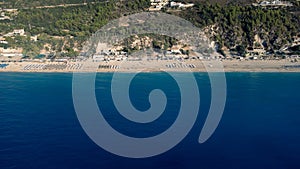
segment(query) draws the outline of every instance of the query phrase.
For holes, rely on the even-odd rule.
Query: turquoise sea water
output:
[[[41,169],[68,168],[72,169],[127,168],[145,168],[178,169],[182,168],[213,169],[251,169],[255,168],[262,169],[300,169],[300,73],[227,73],[227,97],[225,110],[219,126],[211,138],[203,144],[198,144],[198,137],[208,112],[210,104],[210,85],[207,73],[196,73],[195,76],[197,80],[201,97],[201,101],[199,115],[195,124],[191,131],[183,141],[170,151],[154,157],[143,159],[131,159],[117,156],[110,153],[97,146],[85,133],[79,123],[73,106],[72,93],[72,74],[54,73],[0,73],[0,169],[14,168],[19,169]],[[168,129],[176,119],[180,103],[178,87],[174,81],[165,73],[148,73],[138,75],[134,80],[130,89],[132,102],[135,107],[140,110],[146,110],[150,106],[147,99],[149,91],[154,88],[162,88],[168,98],[167,111],[157,120],[148,124],[138,124],[127,120],[120,116],[113,104],[110,93],[110,81],[113,75],[109,73],[99,73],[96,79],[96,94],[99,106],[104,116],[113,128],[120,132],[129,136],[142,138],[156,135]]]

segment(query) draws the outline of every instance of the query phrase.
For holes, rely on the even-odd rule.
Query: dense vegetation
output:
[[[11,48],[16,46],[23,47],[26,55],[33,56],[37,54],[40,49],[45,49],[49,51],[62,52],[62,55],[72,56],[76,55],[74,48],[80,48],[80,44],[101,27],[111,20],[126,15],[146,10],[150,5],[150,0],[132,0],[128,1],[118,0],[109,1],[85,0],[46,0],[42,1],[32,0],[6,0],[4,5],[14,7],[21,7],[17,15],[12,15],[13,21],[5,20],[0,22],[0,33],[4,34],[18,28],[24,28],[28,35],[27,37],[6,38]],[[181,11],[168,11],[169,13],[177,15],[190,21],[197,26],[202,28],[213,27],[215,29],[207,31],[220,47],[226,47],[230,49],[237,50],[243,55],[245,49],[255,46],[254,40],[254,36],[257,35],[263,40],[262,44],[264,49],[271,51],[275,50],[293,41],[295,36],[299,35],[300,30],[299,9],[299,2],[295,1],[296,6],[288,10],[283,8],[275,9],[267,9],[245,5],[231,5],[242,0],[231,1],[223,0],[222,3],[211,4],[202,0],[191,0],[186,2],[192,2],[197,4],[193,8]],[[153,46],[168,47],[174,43],[170,38],[166,37],[160,38],[156,36],[151,37],[157,40],[153,40]],[[31,8],[35,6],[80,3],[85,2],[94,2],[78,6],[37,9]],[[38,35],[38,41],[34,42],[30,40],[30,36]],[[63,40],[59,37],[65,37]]]
[[[17,37],[16,40],[9,38],[7,38],[11,47],[19,46],[25,49],[25,54],[31,53],[30,56],[36,55],[39,49],[43,49],[44,44],[49,44],[53,47],[50,51],[62,52],[60,51],[68,51],[68,56],[76,53],[71,49],[75,46],[80,49],[80,44],[88,38],[91,34],[95,32],[112,19],[115,19],[125,15],[138,12],[149,6],[149,0],[135,0],[127,2],[114,1],[95,3],[86,5],[70,7],[64,7],[41,9],[21,9],[17,15],[15,16],[13,21],[0,21],[0,27],[1,33],[4,34],[18,28],[24,28],[29,36],[40,35],[37,42],[30,41],[30,38],[21,37]],[[65,39],[53,38],[53,36],[60,37],[65,37]],[[33,49],[29,52],[30,48]],[[26,52],[28,48],[28,53]]]
[[[58,8],[42,9],[27,9],[21,10],[17,16],[12,24],[24,28],[29,32],[33,34],[46,33],[50,35],[64,36],[69,35],[77,37],[85,37],[93,33],[109,21],[116,18],[120,17],[122,13],[132,13],[136,12],[144,6],[148,5],[148,2],[145,0],[136,0],[134,1],[126,2],[125,5],[116,3],[118,1],[103,2],[105,3],[90,4],[78,7],[62,7]]]
[[[215,30],[217,34],[213,36],[213,39],[217,41],[220,45],[230,48],[236,47],[238,44],[244,47],[252,47],[254,40],[254,35],[259,35],[260,38],[264,40],[264,48],[271,50],[278,49],[287,43],[292,42],[294,37],[300,32],[300,20],[298,16],[292,14],[284,8],[276,9],[265,9],[260,7],[231,5],[227,6],[204,4],[197,4],[194,8],[178,13],[180,16],[189,20],[199,27],[203,27],[211,25],[215,25]]]

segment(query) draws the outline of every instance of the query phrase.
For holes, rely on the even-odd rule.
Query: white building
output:
[[[173,46],[171,49],[172,54],[173,53],[176,53],[181,54],[180,47],[177,46]]]
[[[96,54],[94,55],[93,56],[93,61],[97,61],[96,62],[100,61],[104,61],[104,55],[100,55]]]
[[[259,5],[262,6],[266,6],[267,8],[267,6],[271,7],[282,6],[293,6],[293,4],[287,1],[273,0],[275,1],[269,1],[263,0],[265,1],[262,1],[258,4],[254,3],[253,5],[255,6]]]
[[[271,3],[268,1],[263,1],[259,3],[262,5],[267,5]]]
[[[0,40],[0,44],[8,44],[8,42],[4,40]]]
[[[150,0],[151,4],[151,8],[150,6],[149,11],[159,11],[160,10],[169,3],[169,0]]]
[[[195,5],[193,3],[189,4],[184,4],[180,2],[176,2],[172,1],[170,3],[170,7],[174,7],[185,8],[193,7]]]
[[[12,32],[16,35],[24,36],[25,34],[25,30],[23,29],[16,29]]]
[[[10,32],[4,35],[4,36],[9,37],[16,35],[23,36],[25,36],[25,30],[23,29],[17,29],[13,30],[13,32]]]

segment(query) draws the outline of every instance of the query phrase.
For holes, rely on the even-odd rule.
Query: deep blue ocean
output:
[[[202,144],[198,144],[198,138],[208,113],[210,102],[211,89],[207,73],[195,73],[201,97],[200,111],[196,123],[186,138],[171,150],[157,156],[141,159],[124,158],[110,153],[97,146],[87,135],[82,128],[77,118],[73,104],[72,95],[72,73],[0,73],[0,169],[124,169],[179,169],[183,168],[194,169],[300,169],[300,73],[226,73],[227,83],[227,97],[225,111],[218,127],[210,139]],[[149,124],[138,124],[125,119],[117,111],[113,104],[110,92],[111,73],[99,73],[95,83],[97,100],[103,115],[115,130],[132,137],[149,137],[159,134],[170,127],[178,114],[180,99],[180,94],[174,80],[164,73],[148,73],[140,74],[132,81],[130,97],[133,105],[139,110],[146,110],[150,107],[147,94],[154,88],[159,88],[163,90],[168,98],[167,110],[160,118]]]

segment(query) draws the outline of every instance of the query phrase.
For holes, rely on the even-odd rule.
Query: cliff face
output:
[[[216,24],[209,26],[205,27],[204,30],[206,33],[214,43],[216,49],[220,52],[232,51],[236,51],[240,55],[244,56],[247,51],[259,50],[263,54],[269,53],[273,54],[277,52],[287,52],[294,51],[290,54],[296,53],[294,54],[299,54],[299,51],[293,49],[299,49],[300,44],[299,40],[300,38],[300,34],[294,34],[294,36],[290,37],[284,33],[279,35],[273,30],[269,31],[262,29],[256,30],[248,34],[244,32],[232,31],[228,31],[223,29]]]

